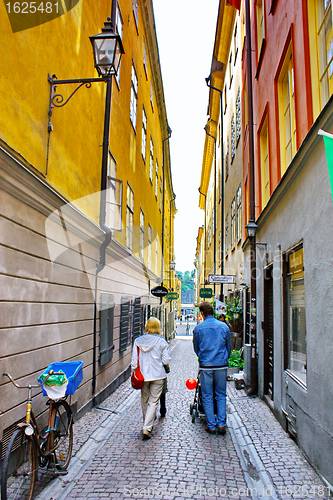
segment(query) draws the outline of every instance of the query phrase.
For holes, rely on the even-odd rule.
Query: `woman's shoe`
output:
[[[142,439],[143,441],[148,440],[151,438],[151,433],[148,431],[143,431],[143,435]]]

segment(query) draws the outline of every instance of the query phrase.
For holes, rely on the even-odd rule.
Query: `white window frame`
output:
[[[138,88],[138,81],[136,71],[134,65],[134,63],[132,63],[131,82],[131,91],[130,112],[130,119],[132,124],[134,128],[136,131],[137,111]]]

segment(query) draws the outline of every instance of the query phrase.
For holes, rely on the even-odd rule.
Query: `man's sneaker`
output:
[[[223,435],[227,434],[226,433],[226,428],[225,426],[223,427],[218,427],[218,434]]]

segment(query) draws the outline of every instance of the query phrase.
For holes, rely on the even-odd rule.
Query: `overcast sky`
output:
[[[175,247],[176,269],[183,272],[194,269],[193,261],[195,257],[196,241],[199,226],[203,225],[204,212],[198,208],[200,179],[205,136],[204,127],[207,121],[207,111],[209,91],[204,78],[209,77],[214,43],[219,0],[153,0],[156,27],[168,120],[172,133],[170,141],[172,175],[178,213],[175,218]]]

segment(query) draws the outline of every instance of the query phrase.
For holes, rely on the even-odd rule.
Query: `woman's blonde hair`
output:
[[[156,334],[161,334],[161,330],[160,321],[155,317],[150,317],[146,323],[145,327],[144,332],[147,332],[149,334],[153,334],[158,333]]]

